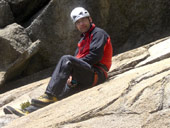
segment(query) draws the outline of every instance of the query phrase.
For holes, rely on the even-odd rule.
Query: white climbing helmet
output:
[[[88,11],[82,7],[75,7],[77,8],[73,9],[70,15],[71,18],[73,22],[74,23],[81,18],[85,17],[89,17],[90,15]]]

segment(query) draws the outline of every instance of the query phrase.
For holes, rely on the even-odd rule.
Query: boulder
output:
[[[0,28],[6,27],[5,26],[10,24],[14,22],[14,19],[13,14],[8,3],[6,1],[2,0],[0,2]]]
[[[19,25],[15,23],[14,23],[0,30],[0,62],[1,60],[0,67],[0,85],[2,85],[6,80],[10,80],[16,77],[21,74],[25,67],[27,62],[31,56],[33,56],[38,50],[39,42],[41,41],[32,42],[25,32],[24,28]]]
[[[20,104],[33,98],[36,98],[43,94],[46,87],[51,77],[31,83],[19,88],[10,91],[0,95],[1,106],[0,111],[0,119],[4,120],[4,122],[6,118],[6,123],[2,124],[6,128],[15,128],[13,127],[22,128],[38,127],[49,128],[54,128],[58,127],[67,128],[73,128],[77,127],[88,128],[86,127],[95,128],[99,127],[102,128],[114,127],[119,128],[142,128],[156,128],[160,127],[162,128],[166,128],[170,127],[169,117],[170,115],[170,67],[169,63],[170,63],[169,52],[163,52],[169,45],[168,41],[169,37],[165,40],[159,41],[154,42],[150,44],[131,51],[117,55],[112,58],[113,64],[120,63],[120,65],[113,65],[109,73],[109,80],[106,82],[97,86],[83,91],[57,102],[47,106],[21,118],[14,116],[4,115],[2,110],[4,106],[9,105],[20,108]],[[139,66],[139,64],[145,61],[152,56],[155,58],[161,58],[149,63],[145,63]],[[120,70],[120,72],[116,74],[112,74],[113,71],[117,71]],[[161,52],[156,52],[158,47]],[[25,80],[29,80],[29,78],[25,78]],[[36,75],[39,76],[42,72]]]
[[[36,17],[26,29],[26,30],[30,37],[33,41],[40,39],[41,41],[39,56],[36,57],[42,58],[38,65],[44,67],[49,67],[52,65],[56,65],[56,64],[61,56],[65,54],[74,54],[77,45],[77,41],[78,41],[80,37],[80,33],[77,32],[74,25],[70,19],[70,12],[73,8],[73,6],[75,2],[67,0],[60,1],[56,0],[53,0],[49,2],[49,4],[42,10],[44,11],[39,12]],[[32,63],[37,63],[33,61],[32,61]]]

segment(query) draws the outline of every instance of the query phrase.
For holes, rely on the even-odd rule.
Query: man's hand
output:
[[[69,76],[68,81],[67,79],[67,84],[68,86],[72,86],[71,80],[72,82],[72,76]]]
[[[72,75],[71,77],[70,75],[67,81],[67,85],[71,87],[76,87],[77,83],[76,81],[72,79]]]

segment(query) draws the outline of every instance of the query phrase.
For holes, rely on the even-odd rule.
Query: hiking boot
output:
[[[53,96],[46,94],[45,94],[41,96],[37,99],[33,99],[32,98],[31,103],[33,106],[42,107],[46,106],[57,101],[57,98]]]
[[[4,108],[4,113],[7,114],[14,114],[21,117],[22,116],[28,115],[30,113],[28,111],[24,109],[24,110],[19,109],[11,107],[12,106],[8,106]]]

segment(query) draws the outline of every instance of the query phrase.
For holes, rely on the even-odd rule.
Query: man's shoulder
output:
[[[108,34],[104,29],[97,27],[96,26],[92,33],[94,34],[97,33],[101,33],[105,35],[109,35]]]
[[[98,32],[102,31],[101,32],[105,31],[101,28],[97,27],[95,27],[94,31]]]

